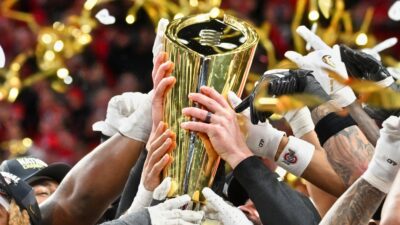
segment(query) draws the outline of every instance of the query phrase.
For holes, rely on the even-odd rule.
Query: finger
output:
[[[166,177],[161,183],[160,185],[156,187],[153,193],[153,198],[160,201],[165,199],[166,198],[171,187],[172,182],[172,178],[170,177]]]
[[[288,51],[286,52],[285,52],[284,56],[288,59],[296,64],[299,68],[303,68],[305,64],[304,61],[303,56],[300,54],[296,52],[292,51]]]
[[[170,129],[166,129],[157,139],[150,144],[150,146],[149,153],[153,153],[159,149],[169,138],[170,143],[169,143],[170,145],[172,141],[170,137],[172,136],[171,130]]]
[[[211,124],[207,124],[202,122],[197,122],[191,121],[189,122],[185,122],[181,123],[181,127],[184,129],[192,131],[199,132],[207,133],[211,131],[212,131],[213,128]]]
[[[153,102],[153,104],[163,104],[164,99],[169,90],[175,85],[176,79],[175,77],[166,77],[168,78],[163,78],[156,89],[154,93]]]
[[[324,42],[315,34],[311,31],[305,26],[299,26],[296,30],[296,32],[308,43],[306,44],[310,44],[310,45],[313,49],[318,50],[330,49],[330,47]]]
[[[162,171],[169,162],[169,158],[170,158],[168,154],[166,154],[156,163],[155,163],[149,174],[149,177],[158,178],[160,177]]]
[[[148,153],[145,160],[144,164],[144,168],[146,168],[149,163],[151,157],[153,153],[158,147],[154,146],[157,145],[157,146],[162,145],[158,142],[163,142],[158,140],[162,137],[162,136],[165,131],[166,133],[167,124],[162,121],[160,121],[158,126],[157,127],[155,132],[150,135],[149,141],[146,146]],[[168,138],[167,134],[165,138],[165,139]]]
[[[163,203],[162,208],[165,209],[169,210],[172,209],[176,209],[180,208],[185,205],[189,203],[191,199],[189,196],[190,195],[186,195],[188,194],[184,195],[171,199],[168,200]]]
[[[205,122],[209,113],[209,111],[195,107],[187,107],[182,110],[183,115],[198,119],[199,121],[203,121]],[[210,122],[211,123],[218,123],[218,116],[214,114],[215,115],[211,115]]]
[[[163,144],[154,151],[150,157],[148,165],[151,168],[158,162],[163,159],[160,159],[167,153],[169,149],[172,144],[172,140],[169,138],[167,138]]]
[[[168,62],[163,62],[158,69],[155,75],[154,80],[154,85],[153,89],[156,89],[157,87],[160,83],[163,78],[167,77],[172,73],[174,65],[171,61],[166,61]]]
[[[204,187],[202,191],[203,195],[207,201],[207,205],[208,204],[214,209],[218,211],[220,207],[221,203],[222,205],[221,200],[223,203],[223,200],[214,192],[209,188],[207,186],[205,189]]]
[[[202,93],[208,96],[217,102],[222,106],[225,108],[231,108],[230,106],[224,97],[217,91],[213,88],[205,86],[202,86],[200,89]]]
[[[373,50],[374,50],[379,53],[380,52],[386,49],[393,47],[398,41],[399,40],[395,37],[394,37],[387,39],[378,44],[374,47],[373,46]]]
[[[208,111],[212,112],[213,113],[218,113],[216,112],[222,113],[225,111],[224,107],[218,103],[218,102],[206,95],[201,93],[190,93],[189,95],[189,99],[193,101],[198,103],[208,109]]]
[[[167,59],[168,56],[167,53],[163,52],[161,52],[156,56],[152,72],[152,77],[154,84],[155,87],[156,85],[155,81],[154,83],[156,76],[157,72],[162,63],[164,63]]]

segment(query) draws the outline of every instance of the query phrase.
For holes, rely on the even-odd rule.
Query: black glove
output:
[[[349,76],[354,78],[370,80],[371,81],[380,81],[385,79],[391,76],[387,69],[382,65],[382,63],[369,54],[356,50],[352,49],[345,45],[341,44],[340,47],[341,58],[345,65]]]
[[[249,96],[246,97],[235,109],[236,112],[239,113],[243,111],[248,107],[250,107],[250,116],[252,124],[258,124],[258,122],[265,122],[267,118],[271,116],[274,112],[266,111],[261,111],[256,109],[255,104],[255,98],[262,90],[263,92],[267,91],[268,96],[272,97],[277,96],[294,94],[307,93],[316,96],[318,96],[321,100],[326,101],[330,100],[329,96],[322,88],[316,79],[315,79],[310,70],[297,69],[297,70],[280,71],[275,73],[268,74],[264,74],[260,79],[258,83]],[[263,89],[267,87],[267,90]]]

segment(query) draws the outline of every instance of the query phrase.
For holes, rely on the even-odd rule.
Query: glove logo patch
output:
[[[283,163],[285,163],[287,165],[295,164],[297,161],[297,159],[296,152],[290,149],[288,150],[289,152],[284,155],[283,158]]]
[[[264,143],[264,139],[261,139],[258,146],[261,148],[262,146],[263,148]]]
[[[326,64],[334,68],[336,67],[335,63],[331,60],[333,58],[329,55],[325,55],[322,57],[322,61]]]
[[[397,163],[394,161],[390,159],[385,160],[390,164],[394,166],[397,166]]]

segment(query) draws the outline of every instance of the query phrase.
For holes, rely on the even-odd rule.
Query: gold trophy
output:
[[[198,92],[200,87],[204,85],[212,87],[225,96],[230,89],[240,96],[243,90],[259,38],[255,30],[249,24],[234,17],[226,15],[222,18],[212,18],[208,13],[194,16],[186,17],[172,21],[167,27],[164,40],[165,50],[169,55],[169,59],[176,64],[172,76],[175,76],[177,81],[174,88],[167,95],[165,104],[163,119],[176,134],[176,147],[170,154],[174,160],[164,171],[164,176],[172,177],[173,187],[169,197],[185,194],[189,194],[195,202],[201,201],[200,193],[203,188],[212,185],[220,159],[214,150],[208,138],[205,134],[184,131],[179,124],[187,119],[182,114],[182,108],[193,105],[188,98],[188,94],[192,92]]]

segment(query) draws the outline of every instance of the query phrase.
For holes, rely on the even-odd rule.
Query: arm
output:
[[[297,224],[295,225],[305,224],[309,225],[314,224],[318,224],[320,217],[309,199],[296,192],[284,183],[277,181],[277,175],[264,166],[261,160],[253,156],[245,159],[234,169],[234,176],[240,183],[244,187],[250,198],[254,203],[260,215],[263,224]]]
[[[377,141],[379,137],[379,129],[374,120],[371,119],[361,106],[359,102],[355,101],[354,102],[347,106],[346,108],[349,112],[353,119],[357,122],[358,126],[368,139],[369,142],[374,146],[375,146]]]
[[[351,126],[344,129],[327,139],[323,146],[326,152],[329,162],[335,171],[341,178],[346,187],[348,187],[365,171],[372,156],[374,150],[372,145],[368,141],[364,135],[357,126]],[[327,115],[332,112],[337,112],[340,108],[332,102],[328,102],[321,105],[312,111],[313,122],[316,124]]]
[[[134,113],[127,117],[122,119],[121,126],[117,128],[121,134],[116,134],[105,142],[104,142],[83,158],[69,173],[60,185],[57,190],[41,207],[42,216],[44,225],[81,224],[94,224],[107,207],[121,192],[130,170],[135,163],[141,151],[144,147],[144,143],[149,139],[152,123],[158,123],[160,119],[158,113],[162,111],[164,95],[175,82],[175,77],[168,77],[172,70],[172,62],[160,62],[154,68],[158,68],[154,80],[154,98],[150,95],[146,95],[143,102]],[[150,117],[151,112],[156,112]]]
[[[339,224],[352,224],[356,225],[363,224],[367,224],[369,220],[373,214],[379,206],[386,194],[373,186],[366,181],[364,179],[360,178],[339,198],[333,206],[328,212],[319,225],[326,225],[330,224],[334,225]]]
[[[139,155],[140,151],[144,147],[144,143],[116,134],[108,140],[100,145],[78,162],[68,174],[54,194],[40,206],[44,225],[51,224],[55,224],[59,225],[64,224],[94,224],[101,215],[118,195],[122,190],[124,184],[128,176],[130,169],[137,159]]]
[[[398,150],[400,147],[400,137],[399,133],[400,127],[400,119],[396,117],[390,117],[383,123],[383,127],[380,131],[380,137],[377,143],[374,155],[367,169],[363,174],[336,202],[323,219],[321,223],[322,225],[331,224],[366,224],[380,204],[383,199],[390,189],[399,169],[400,155]]]

